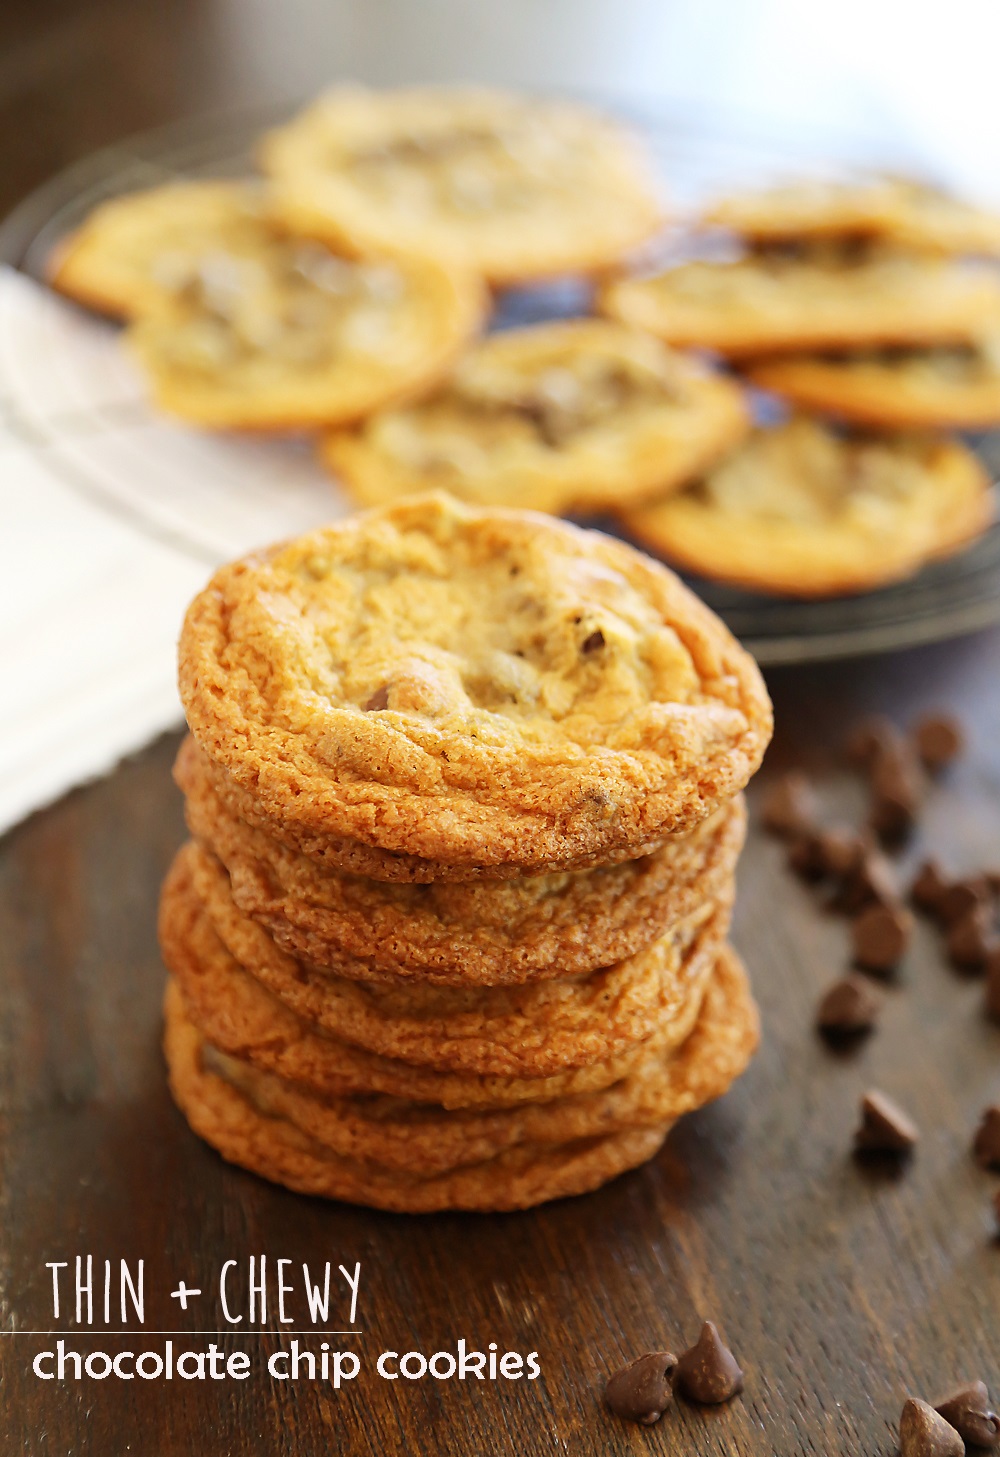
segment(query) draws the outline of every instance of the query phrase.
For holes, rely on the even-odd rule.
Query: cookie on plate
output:
[[[891,179],[892,197],[887,212],[884,234],[902,245],[956,254],[1000,255],[1000,214],[955,197],[940,189],[904,179]]]
[[[703,346],[734,358],[789,351],[851,349],[890,345],[966,343],[1000,320],[1000,280],[988,266],[959,262],[879,243],[833,240],[753,248],[734,260],[696,259],[647,277],[624,278],[610,282],[600,294],[604,312],[679,346]]]
[[[263,140],[259,158],[272,183],[275,209],[291,230],[366,255],[416,254],[476,272],[497,284],[568,272],[604,269],[660,227],[661,209],[651,165],[634,137],[618,123],[579,105],[477,89],[373,91],[346,86],[333,91]]]
[[[852,235],[884,238],[908,247],[954,253],[994,255],[1000,253],[1000,215],[915,181],[890,176],[846,181],[803,180],[719,199],[704,215],[704,222],[725,227],[744,237],[763,242]]]
[[[180,687],[191,730],[210,761],[244,796],[260,827],[310,853],[356,841],[382,853],[381,878],[415,878],[408,862],[398,871],[393,856],[415,856],[427,863],[427,880],[444,879],[439,867],[488,868],[502,875],[574,868],[645,853],[659,840],[691,829],[748,782],[772,732],[770,704],[757,666],[718,619],[666,569],[620,542],[536,513],[474,509],[438,492],[358,515],[221,568],[188,609],[180,642]]]
[[[580,320],[500,332],[474,346],[439,390],[416,403],[372,415],[352,430],[328,435],[322,445],[322,458],[361,505],[380,505],[412,493],[440,488],[481,505],[506,505],[554,512],[598,510],[667,493],[703,471],[748,433],[751,421],[739,385],[642,332],[601,320]]]
[[[145,311],[158,297],[187,285],[205,259],[221,256],[256,256],[260,249],[261,230],[267,228],[263,188],[250,183],[221,181],[176,182],[116,197],[98,206],[81,226],[59,244],[48,263],[47,279],[59,291],[96,311],[125,319]]]
[[[846,436],[816,421],[795,417],[778,428],[761,430],[698,484],[659,505],[622,515],[623,526],[642,543],[701,575],[771,593],[802,597],[830,596],[867,590],[912,575],[927,562],[959,550],[984,531],[994,515],[990,482],[979,460],[960,443],[926,436]]]
[[[156,403],[166,411],[205,427],[271,431],[316,428],[349,421],[437,381],[483,321],[484,297],[475,280],[423,259],[363,263],[336,256],[322,244],[290,238],[262,228],[256,250],[205,255],[183,287],[160,296],[130,325],[126,339],[148,376]]]
[[[1000,424],[1000,339],[997,335],[961,345],[920,348],[903,347],[838,354],[792,356],[748,362],[744,372],[753,383],[780,394],[799,406],[878,427],[907,429],[918,428],[986,429]]]
[[[842,181],[819,178],[801,178],[754,190],[730,193],[715,200],[700,217],[703,223],[728,229],[744,238],[764,243],[853,236],[880,236],[885,232],[894,200],[894,184],[887,178],[865,178]]]

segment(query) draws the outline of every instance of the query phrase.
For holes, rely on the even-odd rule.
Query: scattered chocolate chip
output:
[[[901,749],[882,755],[875,760],[871,773],[872,802],[870,814],[870,825],[884,842],[895,843],[905,838],[915,823],[921,800],[921,786],[916,762]]]
[[[588,655],[599,650],[605,646],[605,640],[603,632],[599,629],[596,629],[585,639],[581,647],[581,653]]]
[[[833,908],[849,913],[858,912],[873,904],[889,907],[897,906],[900,899],[898,879],[895,870],[883,853],[868,847],[861,858],[843,880],[832,903]]]
[[[605,1398],[610,1409],[622,1418],[650,1425],[658,1421],[672,1401],[672,1380],[678,1361],[671,1352],[659,1351],[644,1354],[612,1375],[606,1383]]]
[[[990,1409],[988,1390],[983,1381],[975,1381],[956,1389],[934,1405],[939,1415],[955,1429],[966,1443],[979,1447],[990,1448],[1000,1444],[1000,1418]]]
[[[940,905],[945,892],[950,888],[950,882],[944,874],[938,861],[931,858],[922,863],[910,888],[910,899],[918,908],[934,916],[940,915]]]
[[[869,841],[863,836],[849,829],[836,827],[821,831],[817,836],[817,853],[823,863],[826,874],[841,881],[852,874],[861,864],[870,846]]]
[[[787,859],[788,867],[806,881],[818,881],[824,878],[826,872],[824,855],[819,832],[808,832],[797,835],[791,842]]]
[[[855,1148],[861,1152],[883,1152],[900,1154],[909,1152],[918,1141],[919,1135],[917,1128],[899,1106],[879,1091],[873,1090],[865,1094],[861,1103],[861,1123],[855,1135]]]
[[[910,1398],[904,1405],[900,1421],[899,1440],[900,1457],[965,1457],[964,1441],[956,1429],[926,1402]]]
[[[992,898],[989,885],[984,876],[972,876],[947,882],[941,893],[938,904],[938,916],[946,926],[962,919],[978,907],[988,905]]]
[[[893,724],[883,715],[875,715],[861,721],[849,736],[845,748],[845,755],[848,761],[858,768],[869,769],[880,754],[892,748],[898,742],[899,734]]]
[[[902,906],[885,906],[876,904],[869,907],[856,917],[851,926],[855,962],[863,969],[883,974],[892,971],[899,962],[909,943],[912,934],[913,919]]]
[[[798,771],[790,771],[782,776],[765,797],[762,808],[762,823],[772,834],[788,837],[806,833],[812,825],[815,817],[816,807],[813,791],[805,775]]]
[[[962,970],[976,972],[984,971],[995,940],[992,910],[981,904],[949,927],[946,939],[947,954],[953,965]]]
[[[374,692],[363,706],[365,711],[368,712],[384,710],[388,708],[388,685],[383,685]]]
[[[962,726],[954,716],[946,713],[927,714],[919,720],[913,729],[913,739],[918,754],[925,767],[932,773],[939,772],[961,754],[965,746],[965,734]]]
[[[820,1030],[831,1036],[854,1034],[872,1029],[881,1010],[883,1000],[865,979],[849,974],[832,985],[821,999],[817,1014],[817,1025]]]
[[[991,950],[987,958],[986,967],[987,979],[985,1003],[986,1015],[995,1021],[1000,1021],[1000,946]]]
[[[984,1110],[973,1143],[973,1155],[983,1168],[1000,1170],[1000,1105],[991,1105]]]
[[[676,1384],[690,1400],[706,1404],[717,1404],[728,1400],[743,1389],[744,1375],[730,1350],[724,1345],[713,1322],[705,1321],[697,1343],[679,1357],[675,1375]]]

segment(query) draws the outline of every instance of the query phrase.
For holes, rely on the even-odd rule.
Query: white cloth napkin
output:
[[[315,462],[308,443],[202,435],[166,421],[150,410],[114,327],[94,320],[14,270],[0,267],[0,645],[3,711],[0,715],[0,832],[77,784],[113,769],[118,760],[183,719],[175,685],[176,638],[184,609],[217,563],[345,513],[346,500]]]

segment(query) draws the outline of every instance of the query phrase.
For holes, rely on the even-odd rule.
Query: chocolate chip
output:
[[[990,1448],[1000,1444],[1000,1418],[990,1409],[988,1390],[983,1381],[974,1381],[953,1391],[934,1406],[938,1414],[956,1430],[966,1443],[979,1447]]]
[[[965,735],[962,725],[954,716],[946,713],[927,714],[919,720],[913,729],[913,740],[921,761],[930,772],[937,773],[961,754],[965,746]]]
[[[817,837],[817,853],[823,864],[826,874],[835,879],[842,880],[851,875],[862,863],[866,854],[870,849],[870,842],[863,836],[849,829],[835,827],[821,831]]]
[[[891,907],[897,906],[900,899],[898,880],[895,870],[887,858],[880,851],[867,848],[861,859],[845,877],[832,904],[833,908],[850,913],[860,911],[873,904]]]
[[[1000,1228],[1000,1191],[993,1197],[993,1205],[999,1230]]]
[[[376,690],[375,690],[363,706],[365,712],[380,711],[388,708],[388,685],[384,685]]]
[[[870,814],[870,824],[882,840],[889,843],[898,842],[907,835],[915,823],[921,800],[921,786],[916,762],[902,750],[883,755],[876,759],[871,772],[872,802]]]
[[[970,876],[947,883],[940,895],[938,905],[938,916],[945,925],[949,925],[964,918],[980,906],[987,906],[992,898],[989,885],[984,876]]]
[[[697,1343],[678,1358],[675,1381],[686,1397],[694,1401],[706,1404],[716,1404],[729,1400],[743,1388],[744,1375],[730,1350],[724,1345],[713,1322],[705,1321]]]
[[[832,985],[821,999],[817,1014],[817,1027],[830,1036],[853,1034],[871,1029],[881,1011],[882,999],[867,981],[860,977],[848,975]]]
[[[599,629],[596,629],[585,639],[581,647],[581,653],[588,655],[599,650],[605,646],[605,640],[603,632]]]
[[[973,1143],[973,1154],[977,1161],[983,1168],[1000,1170],[1000,1105],[991,1105],[984,1110]]]
[[[824,878],[826,871],[826,864],[819,832],[808,832],[797,835],[790,844],[787,860],[790,869],[806,881],[818,881]]]
[[[987,978],[985,1005],[986,1015],[995,1021],[1000,1021],[1000,946],[991,950],[987,958],[986,966]]]
[[[884,974],[894,969],[908,946],[913,928],[913,920],[909,913],[901,906],[884,906],[875,904],[864,911],[852,922],[851,931],[856,964],[867,970]]]
[[[676,1356],[669,1352],[659,1351],[644,1354],[612,1375],[606,1383],[605,1398],[610,1409],[622,1418],[650,1425],[658,1421],[672,1400],[672,1379],[678,1363]]]
[[[957,1430],[928,1404],[917,1399],[908,1399],[904,1405],[900,1421],[899,1440],[900,1457],[965,1457],[965,1449],[963,1441]]]
[[[919,1135],[917,1128],[897,1104],[880,1092],[873,1090],[865,1094],[861,1103],[861,1123],[855,1134],[855,1148],[861,1152],[883,1152],[899,1154],[909,1152],[918,1141]]]
[[[816,807],[813,791],[805,775],[798,771],[790,771],[782,776],[770,789],[763,802],[761,817],[764,827],[775,835],[788,837],[808,832],[814,820]]]
[[[990,908],[980,905],[949,927],[946,939],[947,954],[953,965],[962,970],[976,972],[984,971],[995,940],[992,913]]]
[[[893,724],[882,715],[875,715],[861,721],[849,736],[845,748],[845,755],[848,761],[858,768],[869,769],[880,754],[894,745],[899,740],[899,735]]]
[[[945,892],[949,887],[950,883],[936,860],[928,859],[922,863],[910,888],[910,900],[920,909],[932,915],[940,915],[940,905]]]

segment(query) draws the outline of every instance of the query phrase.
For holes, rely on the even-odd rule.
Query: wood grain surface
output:
[[[226,1166],[191,1134],[168,1098],[159,1049],[161,969],[154,933],[157,886],[184,829],[169,771],[172,737],[9,835],[0,860],[0,998],[3,1170],[0,1257],[5,1328],[51,1328],[50,1259],[147,1259],[147,1329],[216,1329],[214,1282],[223,1259],[256,1256],[363,1265],[355,1349],[364,1365],[352,1387],[270,1381],[263,1363],[288,1337],[226,1335],[224,1349],[250,1351],[254,1371],[248,1382],[39,1382],[30,1361],[52,1338],[0,1336],[2,1452],[89,1454],[369,1454],[597,1453],[890,1454],[904,1395],[936,1393],[962,1377],[1000,1382],[1000,1254],[988,1205],[1000,1181],[975,1167],[968,1148],[980,1107],[1000,1093],[1000,1029],[981,1016],[982,983],[947,970],[934,933],[922,924],[873,1037],[849,1055],[830,1052],[811,1029],[817,994],[847,963],[847,928],[786,872],[780,846],[754,829],[743,861],[735,940],[749,962],[764,1014],[765,1043],[749,1074],[723,1102],[682,1123],[654,1163],[592,1196],[509,1217],[394,1217],[298,1198]],[[781,767],[800,763],[815,774],[831,819],[854,821],[864,808],[859,785],[838,763],[837,746],[860,710],[886,708],[904,723],[925,707],[948,704],[965,712],[972,739],[969,753],[931,793],[912,859],[926,840],[957,871],[1000,861],[1000,634],[880,660],[771,675],[780,728],[753,799]],[[653,1430],[623,1426],[600,1403],[602,1377],[632,1353],[693,1340],[701,1316],[716,1318],[748,1372],[745,1396],[716,1411],[677,1407]],[[453,1351],[460,1336],[472,1347],[539,1352],[539,1382],[382,1381],[373,1368],[382,1350]],[[900,1100],[924,1132],[909,1167],[860,1166],[849,1154],[859,1094],[873,1083]],[[77,1349],[162,1349],[162,1339],[84,1336]],[[208,1292],[183,1315],[168,1295],[181,1279]]]
[[[322,1383],[270,1381],[265,1359],[290,1337],[225,1335],[223,1348],[251,1353],[249,1381],[38,1381],[31,1360],[56,1338],[0,1334],[0,1451],[42,1457],[374,1454],[456,1457],[664,1453],[868,1457],[895,1452],[895,1422],[906,1394],[936,1394],[956,1380],[983,1376],[1000,1396],[1000,1254],[989,1205],[1000,1181],[976,1168],[968,1149],[980,1108],[1000,1095],[1000,1029],[981,1017],[982,984],[948,971],[933,932],[922,924],[874,1036],[849,1055],[831,1053],[811,1029],[818,992],[847,965],[847,929],[784,871],[781,846],[753,830],[741,870],[735,940],[749,963],[764,1015],[764,1046],[749,1073],[725,1101],[682,1123],[653,1163],[593,1196],[507,1217],[393,1217],[297,1197],[227,1167],[191,1134],[168,1098],[159,1045],[163,972],[154,934],[158,884],[183,833],[180,801],[168,774],[177,739],[171,737],[17,829],[0,844],[0,1320],[4,1332],[53,1327],[48,1260],[147,1261],[146,1331],[216,1329],[215,1281],[222,1260],[257,1256],[362,1265],[358,1336],[342,1341],[362,1357],[362,1375],[338,1393]],[[0,13],[1,205],[5,207],[58,167],[141,126],[256,95],[262,72],[242,76],[239,46],[257,8],[218,4],[9,0]],[[911,858],[927,843],[956,870],[1000,864],[1000,631],[887,659],[771,674],[779,730],[755,795],[780,768],[801,764],[816,775],[831,819],[855,821],[864,808],[858,785],[838,763],[837,746],[860,712],[884,708],[904,724],[925,707],[948,705],[965,716],[972,740],[967,757],[933,790]],[[691,1342],[704,1315],[716,1319],[747,1371],[746,1394],[721,1410],[676,1408],[651,1430],[620,1424],[601,1405],[603,1376],[642,1349]],[[374,1369],[382,1350],[452,1351],[461,1337],[471,1346],[539,1352],[538,1382],[382,1381]],[[859,1094],[873,1083],[900,1100],[924,1132],[908,1168],[860,1167],[849,1152]],[[78,1350],[163,1349],[164,1337],[72,1337]],[[319,84],[331,57],[298,46],[294,85]],[[181,1280],[207,1292],[184,1313],[168,1296]]]

